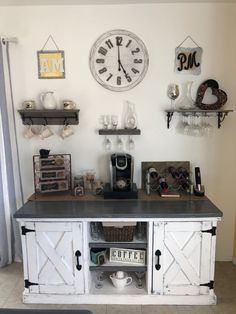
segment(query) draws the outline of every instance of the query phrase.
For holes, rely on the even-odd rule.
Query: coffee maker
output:
[[[116,153],[111,155],[110,163],[111,171],[110,169],[111,177],[111,189],[114,191],[128,191],[132,190],[133,182],[133,170],[134,166],[133,162],[133,158],[131,155],[123,153]]]
[[[127,199],[134,198],[134,199],[138,198],[138,193],[136,185],[133,181],[134,163],[133,158],[131,155],[124,153],[115,153],[110,156],[109,165],[110,163],[110,183],[107,183],[104,187],[104,199],[113,198],[119,198]]]

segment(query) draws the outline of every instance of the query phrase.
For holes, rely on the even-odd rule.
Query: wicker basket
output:
[[[105,241],[110,242],[117,242],[121,241],[125,242],[128,241],[132,241],[133,239],[135,229],[135,225],[130,225],[121,227],[109,226],[103,226],[103,230],[104,236]]]

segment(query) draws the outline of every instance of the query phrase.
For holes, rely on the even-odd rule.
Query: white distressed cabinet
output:
[[[84,293],[84,280],[83,257],[83,242],[82,223],[76,222],[25,222],[22,228],[22,239],[24,258],[24,265],[25,287],[29,294],[80,294]]]
[[[185,221],[183,222],[154,222],[153,251],[153,293],[161,295],[183,296],[187,295],[192,296],[207,295],[211,294],[211,290],[213,289],[214,275],[216,227],[212,221]]]
[[[216,304],[216,297],[213,290],[214,276],[216,230],[217,218],[197,219],[149,219],[135,219],[146,224],[147,234],[143,241],[137,241],[134,236],[134,243],[110,243],[100,239],[94,241],[90,234],[90,221],[103,221],[101,220],[81,219],[81,221],[64,219],[50,219],[20,220],[22,235],[24,266],[25,289],[22,300],[26,303],[66,303],[145,304]],[[143,268],[121,264],[113,265],[109,263],[99,266],[92,265],[90,259],[90,251],[92,247],[115,247],[146,248],[146,264]],[[133,283],[120,291],[115,288],[109,279],[109,274],[118,270],[123,270],[129,272],[133,278]],[[145,271],[144,289],[137,289],[135,272]],[[97,272],[107,272],[107,277],[101,289],[96,288]],[[121,221],[121,219],[109,219],[109,221]],[[127,222],[136,220],[127,218]]]

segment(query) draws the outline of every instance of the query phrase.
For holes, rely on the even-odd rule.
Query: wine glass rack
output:
[[[169,109],[171,110],[165,110],[167,118],[167,126],[168,130],[170,127],[170,123],[175,112],[183,115],[190,115],[195,116],[193,115],[206,116],[216,116],[217,118],[217,124],[218,128],[220,128],[222,123],[227,115],[231,112],[233,112],[233,110],[210,110],[192,109],[194,110],[188,109],[179,109],[173,110]]]

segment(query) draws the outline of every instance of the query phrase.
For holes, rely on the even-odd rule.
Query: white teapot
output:
[[[116,288],[120,290],[124,288],[126,286],[131,284],[132,282],[132,277],[129,277],[127,273],[122,271],[118,271],[109,276],[113,284]]]
[[[46,109],[56,109],[57,105],[54,95],[53,96],[54,92],[52,91],[47,91],[49,92],[41,93],[40,95],[40,99],[42,104],[45,110]]]

